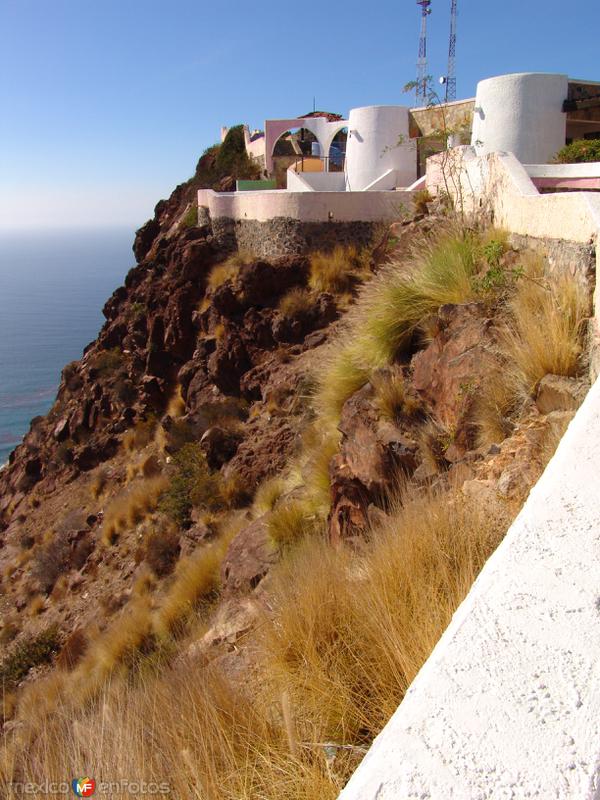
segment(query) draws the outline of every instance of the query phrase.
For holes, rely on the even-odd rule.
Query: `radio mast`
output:
[[[445,98],[446,102],[450,102],[456,100],[456,45],[457,19],[457,0],[451,0],[451,10],[450,33],[447,77],[446,82],[446,89]]]
[[[421,27],[419,43],[419,52],[417,64],[416,97],[417,105],[426,105],[427,101],[427,18],[431,11],[431,0],[417,0],[417,5],[421,6]]]

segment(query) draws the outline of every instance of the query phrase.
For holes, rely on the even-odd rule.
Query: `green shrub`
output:
[[[600,139],[576,140],[562,148],[554,157],[554,162],[567,164],[572,163],[600,162]]]
[[[192,228],[197,226],[198,222],[198,207],[196,203],[193,203],[188,210],[184,216],[181,223],[182,227],[187,228]]]
[[[93,360],[91,366],[98,372],[100,376],[108,376],[118,370],[122,363],[123,357],[121,350],[117,347],[107,350],[102,350]]]
[[[215,164],[218,177],[231,176],[237,179],[253,179],[259,177],[260,171],[257,165],[247,154],[244,137],[243,126],[238,125],[230,128],[217,154]]]
[[[159,507],[163,512],[179,525],[186,527],[190,524],[190,516],[193,506],[204,506],[210,509],[219,509],[222,505],[222,498],[220,488],[220,476],[216,473],[211,473],[204,454],[197,443],[187,443],[173,457],[174,470],[171,476],[169,485],[162,497]]]
[[[29,672],[34,667],[50,662],[59,649],[59,640],[57,628],[53,626],[38,634],[30,637],[18,644],[13,653],[4,659],[0,666],[0,684],[5,688],[17,685]]]

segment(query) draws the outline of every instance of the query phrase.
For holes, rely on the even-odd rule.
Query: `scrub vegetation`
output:
[[[54,670],[21,688],[15,712],[16,734],[7,733],[0,768],[0,794],[10,800],[16,775],[42,775],[50,782],[85,769],[99,781],[127,775],[169,786],[169,796],[214,800],[334,800],[370,744],[392,714],[519,509],[520,502],[495,499],[494,512],[463,490],[450,457],[460,431],[436,416],[410,381],[414,356],[440,337],[442,306],[471,304],[490,329],[490,371],[475,398],[469,385],[460,385],[459,396],[469,402],[464,425],[483,448],[466,468],[512,434],[546,374],[577,377],[585,367],[585,323],[590,312],[588,292],[582,284],[553,275],[539,259],[513,252],[501,231],[471,229],[446,219],[431,233],[416,237],[410,252],[381,266],[374,276],[360,253],[347,247],[311,256],[309,287],[283,292],[278,306],[287,315],[306,308],[318,291],[351,296],[353,303],[314,363],[296,448],[283,469],[266,473],[259,486],[250,487],[235,469],[214,469],[185,415],[185,392],[176,389],[168,405],[169,429],[157,437],[155,419],[133,429],[123,450],[125,484],[116,496],[107,497],[106,475],[90,477],[91,493],[105,502],[100,549],[137,566],[132,590],[107,624],[78,635],[76,659],[64,657]],[[399,430],[422,470],[418,480],[399,470],[383,494],[368,504],[364,535],[338,542],[328,534],[336,485],[353,454],[343,449],[349,436],[343,424],[350,398],[362,389],[354,420],[372,415],[379,437]],[[266,540],[246,547],[258,561],[263,547],[273,556],[267,576],[258,576],[258,590],[239,600],[229,585],[228,555],[239,531],[263,529]],[[0,664],[0,673],[11,692],[32,669],[51,660],[59,645],[51,629]],[[247,421],[240,412],[225,414],[227,400],[218,397],[201,412],[227,434]],[[539,471],[549,459],[566,423],[562,415],[539,436]],[[220,617],[224,610],[246,611],[250,605],[257,615],[231,638]],[[211,291],[236,276],[243,255],[214,267],[207,281]],[[119,550],[126,531],[135,532],[137,553]],[[218,653],[203,648],[207,639],[223,647]],[[262,410],[270,415],[275,403],[267,396]],[[187,534],[196,536],[192,550],[184,549]],[[245,656],[232,668],[232,654]]]

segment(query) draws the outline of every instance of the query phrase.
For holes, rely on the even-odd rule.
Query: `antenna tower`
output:
[[[448,66],[445,97],[446,102],[450,102],[456,100],[456,45],[457,19],[457,0],[451,0],[451,10],[450,33],[449,45]]]
[[[417,105],[421,104],[426,106],[427,100],[427,18],[431,11],[431,0],[417,0],[417,5],[421,6],[421,27],[419,45],[419,52],[417,64],[416,97]]]

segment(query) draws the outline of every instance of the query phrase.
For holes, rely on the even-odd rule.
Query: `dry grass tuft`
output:
[[[147,596],[142,595],[134,598],[111,623],[106,630],[90,643],[85,653],[71,674],[69,684],[69,692],[72,701],[78,704],[84,703],[96,696],[115,671],[121,670],[125,675],[142,648],[151,641],[152,629],[151,599]]]
[[[403,418],[413,418],[423,409],[418,397],[408,394],[404,377],[401,373],[380,370],[373,373],[370,380],[375,392],[375,397],[379,410],[383,416],[391,421],[396,422]]]
[[[253,515],[256,519],[273,510],[279,499],[286,492],[286,482],[282,477],[276,476],[264,481],[257,490],[253,501],[252,510]]]
[[[514,427],[513,419],[519,405],[519,388],[514,376],[509,370],[503,371],[497,370],[487,375],[483,386],[474,399],[473,414],[473,421],[477,429],[477,447],[488,447],[492,445],[501,443],[512,431]]]
[[[314,533],[318,527],[319,517],[314,506],[308,498],[291,498],[280,503],[273,511],[267,519],[267,527],[268,533],[274,544],[281,548],[286,548],[297,543],[303,538]]]
[[[386,267],[367,286],[359,303],[355,326],[356,340],[364,362],[376,367],[383,366],[391,362],[399,351],[406,347],[421,321],[447,303],[464,303],[474,298],[473,278],[478,268],[477,257],[478,241],[472,233],[448,230],[440,233],[436,238],[421,241],[406,263],[393,263]]]
[[[41,595],[37,594],[30,601],[28,607],[28,612],[30,616],[34,617],[39,615],[44,610],[45,606],[45,598]]]
[[[279,311],[286,317],[294,318],[302,316],[311,311],[314,306],[315,301],[315,297],[313,293],[306,289],[296,287],[283,296],[279,303]]]
[[[107,485],[108,479],[108,473],[105,467],[99,467],[91,479],[90,484],[90,491],[92,498],[96,500],[100,498]]]
[[[548,373],[573,377],[581,371],[584,348],[585,324],[591,312],[589,292],[572,276],[544,276],[543,266],[539,265],[523,277],[509,305],[510,321],[503,348],[509,362],[515,365],[515,373],[525,393],[533,396],[540,380]]]
[[[132,775],[165,788],[168,796],[200,798],[210,800],[334,800],[343,786],[343,781],[332,778],[322,747],[302,748],[296,756],[291,754],[286,734],[275,721],[272,711],[244,694],[213,669],[202,669],[195,663],[184,662],[166,671],[162,679],[151,669],[144,671],[142,678],[132,685],[115,677],[96,703],[88,707],[60,706],[57,713],[46,719],[37,739],[26,753],[16,745],[12,762],[7,756],[2,767],[0,790],[7,800],[15,800],[19,795],[13,784],[19,765],[24,774],[43,774],[48,781],[63,782],[65,771],[75,776],[84,760],[90,773],[103,780],[111,780],[111,776]]]
[[[185,402],[181,393],[181,387],[178,383],[168,403],[166,412],[169,417],[176,419],[182,416],[185,412]]]
[[[163,475],[136,481],[112,501],[105,511],[102,532],[102,540],[104,544],[109,545],[113,543],[118,535],[126,530],[130,529],[140,522],[156,509],[160,498],[169,483]]]
[[[525,261],[523,273],[506,305],[505,324],[499,343],[499,369],[489,374],[475,402],[473,419],[478,429],[478,444],[484,446],[499,443],[510,434],[515,419],[524,405],[534,397],[540,380],[547,374],[556,374],[571,377],[580,374],[585,368],[586,349],[585,345],[586,323],[591,312],[589,292],[575,278],[546,273],[544,262],[538,257],[531,257]]]
[[[157,425],[157,420],[153,417],[149,417],[148,419],[138,422],[133,428],[126,431],[123,437],[123,446],[126,452],[131,453],[137,450],[142,449],[148,445],[153,439]]]
[[[215,290],[229,280],[233,280],[237,277],[240,267],[250,263],[254,260],[254,256],[248,252],[240,251],[231,256],[225,261],[213,267],[209,275],[207,283],[210,289]]]
[[[202,606],[206,606],[213,601],[220,586],[220,574],[221,564],[229,542],[229,536],[224,536],[218,540],[197,550],[190,556],[179,561],[176,568],[174,579],[154,616],[153,625],[155,633],[162,639],[179,634],[190,616]]]
[[[474,279],[479,267],[479,243],[475,234],[456,230],[451,227],[442,230],[434,239],[421,239],[405,261],[388,263],[365,287],[349,315],[345,326],[331,346],[316,375],[315,411],[327,425],[336,425],[343,405],[347,398],[368,381],[372,372],[393,362],[398,353],[408,348],[419,325],[446,303],[463,303],[477,297]]]
[[[364,251],[359,251],[353,246],[344,247],[338,246],[331,252],[317,252],[311,255],[309,284],[312,289],[318,292],[329,292],[333,294],[341,294],[352,291],[357,284],[364,280],[369,272],[369,266],[368,259]]]
[[[313,405],[318,417],[325,426],[332,427],[337,426],[343,406],[347,399],[369,381],[369,370],[361,363],[360,353],[353,343],[343,344],[341,339],[332,344],[324,355],[315,378],[316,387],[313,399]]]
[[[476,576],[500,540],[506,522],[484,516],[477,508],[467,507],[459,495],[430,493],[404,501],[405,506],[398,506],[383,529],[375,531],[362,557],[347,549],[335,550],[320,540],[312,540],[290,554],[279,569],[276,582],[273,623],[267,627],[265,644],[269,674],[276,676],[276,691],[287,691],[299,715],[301,730],[319,729],[322,739],[353,744],[370,741],[382,728],[396,708],[423,662],[429,655]]]

